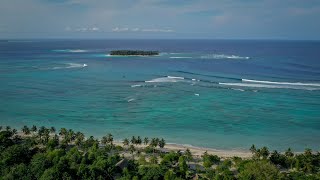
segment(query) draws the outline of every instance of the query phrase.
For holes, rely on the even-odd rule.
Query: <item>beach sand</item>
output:
[[[237,157],[246,158],[250,158],[252,157],[252,153],[248,150],[249,151],[233,150],[219,150],[211,148],[199,147],[182,145],[169,143],[167,144],[166,144],[164,148],[160,149],[158,146],[157,149],[159,150],[167,152],[174,151],[179,151],[179,150],[183,152],[189,149],[194,157],[198,157],[199,158],[207,151],[208,154],[216,155],[222,158],[231,158],[236,156]],[[26,135],[20,131],[18,131],[17,135],[24,137],[32,136],[32,134],[28,135]],[[121,141],[114,141],[113,144],[124,147],[123,146],[123,142]],[[136,148],[144,148],[147,146],[143,144],[141,145],[135,145]],[[49,134],[52,136],[53,136],[53,134]],[[58,136],[61,138],[63,137]]]
[[[181,145],[177,144],[172,144],[168,143],[170,144],[166,144],[164,148],[162,148],[162,151],[176,151],[180,150],[181,151],[186,151],[186,149],[189,149],[191,151],[192,155],[196,157],[200,157],[207,151],[208,154],[216,155],[222,158],[231,158],[235,156],[243,158],[250,158],[252,157],[252,153],[250,151],[230,150],[218,150],[210,148],[198,147]],[[123,143],[118,141],[119,142],[114,142],[115,145],[123,146]],[[143,148],[147,146],[145,145],[138,145],[135,147],[139,148]],[[156,148],[159,149],[161,148]]]

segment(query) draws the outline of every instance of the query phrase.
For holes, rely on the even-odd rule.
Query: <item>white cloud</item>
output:
[[[116,27],[111,30],[114,32],[157,32],[168,33],[175,32],[174,30],[170,29],[161,29],[155,28],[149,29],[133,28],[124,27],[118,28],[120,27]]]
[[[134,28],[133,27],[132,31],[136,32],[141,30],[138,28]]]
[[[65,28],[65,31],[81,32],[99,32],[100,30],[100,28],[93,26],[95,27],[84,27],[76,28],[72,28],[68,26],[68,27]]]
[[[114,32],[124,32],[129,31],[129,28],[122,28],[116,27],[111,30]]]
[[[170,29],[143,29],[140,31],[145,32],[166,32],[167,33],[174,32],[174,30]]]

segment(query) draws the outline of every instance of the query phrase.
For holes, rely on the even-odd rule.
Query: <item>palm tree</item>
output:
[[[250,148],[250,152],[253,154],[255,154],[257,150],[256,149],[255,145],[253,143],[252,146]]]
[[[159,138],[152,138],[149,145],[150,146],[153,148],[153,155],[155,152],[155,148],[157,147],[158,143],[157,139]]]
[[[101,144],[105,145],[106,143],[107,145],[107,140],[108,142],[107,137],[108,136],[103,136],[101,140]]]
[[[30,134],[30,130],[27,126],[23,126],[23,128],[21,129],[24,134],[26,135]]]
[[[66,138],[67,134],[68,133],[66,128],[61,128],[59,134],[61,136],[63,136],[64,140]]]
[[[123,141],[123,145],[126,146],[128,146],[129,145],[129,141],[126,137]]]
[[[42,138],[45,134],[46,128],[43,126],[41,126],[38,130],[38,135],[41,142],[42,140]]]
[[[134,159],[134,157],[133,153],[135,152],[135,148],[134,145],[130,145],[129,148],[129,150],[132,155],[132,159]]]
[[[141,137],[139,136],[138,135],[136,143],[139,145],[141,145],[142,141]]]
[[[107,138],[107,143],[110,143],[112,146],[113,142],[113,135],[110,133],[108,133]]]
[[[2,126],[0,126],[0,132],[2,130]]]
[[[11,129],[11,127],[10,126],[6,126],[6,131],[10,131]]]
[[[31,129],[32,132],[36,132],[37,130],[37,128],[34,124]]]
[[[131,141],[132,144],[136,144],[136,140],[135,136],[132,136]]]
[[[157,138],[152,138],[149,145],[152,147],[156,147],[158,144],[157,140],[155,139]]]
[[[73,130],[71,129],[69,129],[67,133],[67,141],[70,142],[74,141],[75,139],[75,134]]]
[[[166,144],[164,139],[162,137],[162,139],[158,141],[158,144],[160,148],[164,148],[165,144]]]
[[[76,138],[75,143],[78,147],[83,144],[84,138],[84,134],[80,132],[77,132],[75,135]]]
[[[50,130],[46,128],[45,128],[43,132],[44,142],[45,143],[47,143],[49,141],[50,135]]]
[[[187,161],[191,161],[193,158],[192,154],[189,148],[187,148],[185,153],[186,159]]]
[[[292,148],[288,148],[285,152],[285,156],[288,157],[293,157],[294,155],[294,154],[291,149]]]
[[[54,134],[56,131],[55,127],[51,127],[50,129],[50,133]]]
[[[265,147],[263,147],[260,149],[260,153],[264,160],[265,159],[269,156],[270,153],[267,147],[263,146]]]
[[[17,134],[17,130],[16,129],[12,129],[12,133],[13,135]]]
[[[147,145],[148,145],[149,141],[148,137],[145,137],[144,140],[144,144]]]

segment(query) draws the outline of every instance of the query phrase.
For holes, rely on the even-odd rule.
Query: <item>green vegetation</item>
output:
[[[290,148],[285,153],[280,153],[276,151],[270,152],[267,147],[257,148],[253,145],[250,149],[253,155],[252,158],[243,159],[239,157],[227,158],[222,158],[205,152],[201,157],[193,156],[191,151],[188,148],[186,151],[168,152],[163,149],[166,144],[165,139],[153,138],[143,138],[139,136],[133,136],[130,138],[125,138],[122,146],[117,145],[112,134],[106,134],[100,141],[92,136],[85,138],[84,134],[80,132],[75,132],[70,129],[61,128],[57,133],[54,127],[49,128],[32,126],[31,128],[26,126],[22,127],[20,135],[16,130],[8,126],[4,128],[0,125],[0,180],[15,179],[31,180],[36,179],[50,180],[57,179],[89,179],[152,180],[161,179],[170,180],[193,179],[204,179],[231,180],[235,179],[244,180],[261,180],[268,179],[272,180],[277,179],[283,180],[300,179],[308,179],[313,180],[320,179],[320,152],[315,153],[308,149],[303,153],[294,154]]]
[[[133,50],[113,50],[115,51],[111,51],[110,54],[111,55],[127,56],[150,56],[159,55],[159,52],[157,51],[149,51]]]

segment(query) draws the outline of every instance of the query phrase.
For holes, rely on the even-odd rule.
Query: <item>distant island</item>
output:
[[[110,52],[110,55],[123,56],[152,56],[159,55],[159,51],[149,51],[133,50],[114,50]]]

